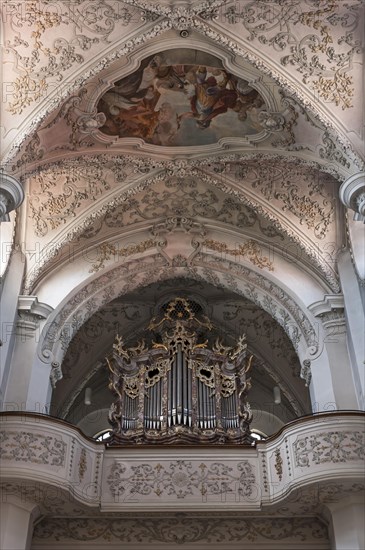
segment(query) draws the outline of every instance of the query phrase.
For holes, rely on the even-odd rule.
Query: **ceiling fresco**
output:
[[[114,86],[103,95],[98,103],[97,110],[104,114],[105,121],[100,130],[107,135],[140,138],[151,144],[167,146],[186,146],[207,145],[218,141],[224,137],[240,137],[257,133],[264,130],[260,123],[260,113],[265,107],[264,99],[247,81],[235,76],[224,69],[221,61],[209,54],[183,49],[170,52],[163,52],[145,59],[134,73],[117,81]],[[187,64],[187,59],[191,58],[193,62]]]

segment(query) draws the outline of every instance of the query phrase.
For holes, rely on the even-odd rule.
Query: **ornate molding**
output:
[[[247,549],[252,549],[259,543],[266,544],[271,540],[280,541],[282,548],[288,548],[300,541],[322,545],[328,541],[327,527],[315,517],[297,518],[251,518],[247,519],[237,518],[202,518],[192,517],[188,514],[182,514],[178,516],[159,518],[123,519],[123,526],[121,530],[120,519],[95,518],[89,519],[76,519],[70,524],[71,519],[48,518],[37,524],[34,535],[35,544],[48,540],[51,545],[53,540],[77,544],[76,541],[97,541],[101,544],[128,544],[128,548],[136,548],[150,544],[158,544],[169,545],[171,549],[177,545],[187,545],[191,548],[190,544],[210,545],[225,544],[233,548],[242,548],[242,541]]]
[[[25,334],[29,331],[34,331],[38,327],[41,320],[47,318],[53,310],[53,307],[47,304],[39,302],[36,296],[21,295],[18,299],[18,313],[20,318],[17,322],[17,328],[24,332]]]
[[[315,302],[307,307],[312,312],[314,316],[320,318],[325,329],[330,331],[332,335],[336,334],[337,335],[346,331],[346,323],[344,311],[344,298],[342,294],[328,295],[327,293],[322,301]]]
[[[343,182],[339,191],[339,195],[342,202],[346,207],[351,209],[355,212],[354,217],[354,221],[361,221],[365,223],[365,172],[360,172],[353,175]]]
[[[124,258],[136,254],[140,254],[152,248],[156,248],[157,246],[161,246],[161,243],[153,239],[148,239],[136,244],[131,244],[124,247],[116,246],[110,243],[104,242],[97,247],[97,252],[98,256],[96,262],[92,264],[89,273],[95,273],[104,268],[105,267],[105,263],[113,257],[118,261],[120,258]]]
[[[344,298],[342,294],[326,294],[322,300],[314,303],[308,306],[308,308],[313,314],[316,317],[335,310],[344,310]]]
[[[3,222],[9,221],[9,213],[19,207],[22,203],[24,199],[24,191],[22,186],[16,178],[7,174],[0,168],[0,223]]]
[[[200,253],[195,257],[193,266],[170,266],[164,257],[158,254],[137,260],[133,260],[109,271],[88,283],[63,306],[50,323],[39,347],[40,359],[45,362],[56,361],[57,367],[52,372],[51,378],[54,385],[62,376],[60,364],[72,338],[79,328],[90,318],[92,314],[116,297],[159,280],[163,281],[174,276],[183,274],[195,280],[208,282],[219,288],[227,288],[245,296],[270,314],[284,329],[297,352],[301,352],[302,360],[314,357],[318,351],[318,342],[316,332],[307,316],[290,296],[270,280],[242,265]],[[310,368],[303,363],[301,375],[308,385],[310,380]]]

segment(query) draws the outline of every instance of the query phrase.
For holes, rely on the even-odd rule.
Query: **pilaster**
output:
[[[358,396],[354,381],[347,345],[347,332],[344,308],[344,300],[342,294],[326,294],[322,300],[311,304],[308,308],[321,323],[324,336],[321,348],[327,352],[330,367],[335,405],[337,409],[359,409]],[[330,383],[329,379],[323,383]]]
[[[39,513],[37,504],[33,503],[28,500],[23,500],[17,497],[12,496],[7,498],[0,503],[1,527],[1,550],[29,550],[31,545],[34,522],[37,518]]]
[[[326,516],[329,516],[331,546],[332,550],[363,550],[365,547],[365,506],[364,495],[358,496],[354,495],[339,502],[331,503],[326,503]]]
[[[19,296],[18,301],[18,318],[15,325],[15,344],[12,359],[8,386],[6,390],[4,406],[5,410],[27,410],[27,404],[30,384],[32,379],[34,366],[37,361],[37,348],[40,337],[41,331],[49,314],[53,311],[52,307],[44,303],[40,303],[36,296]],[[44,377],[49,384],[49,373],[47,368],[38,374],[40,387],[44,382]],[[43,407],[43,403],[34,407],[35,412],[48,412]]]

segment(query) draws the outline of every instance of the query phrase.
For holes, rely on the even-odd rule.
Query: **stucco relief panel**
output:
[[[350,461],[359,461],[364,460],[365,454],[364,450],[365,444],[365,433],[358,431],[327,431],[304,437],[298,437],[293,445],[294,454],[296,467],[308,467],[313,464],[318,465],[328,463],[342,463]]]
[[[244,32],[245,40],[256,41],[265,49],[270,48],[283,66],[292,66],[299,74],[303,84],[307,85],[326,101],[332,102],[344,110],[351,107],[354,94],[353,62],[361,52],[360,34],[359,30],[361,2],[357,1],[346,3],[334,0],[321,4],[307,0],[303,1],[291,0],[284,4],[262,0],[247,2],[231,2],[223,8],[217,20],[223,23],[226,28],[233,27],[238,34]]]
[[[109,491],[113,497],[115,502],[157,502],[162,503],[170,501],[193,502],[206,502],[223,494],[228,499],[245,501],[250,497],[251,504],[258,498],[256,485],[255,467],[248,460],[230,464],[226,462],[210,462],[183,460],[169,461],[149,461],[145,463],[136,463],[132,466],[127,463],[116,460],[111,466],[106,481]]]
[[[18,74],[12,84],[13,92],[7,109],[13,114],[20,114],[36,101],[42,100],[55,85],[59,85],[75,66],[79,66],[103,48],[112,43],[119,37],[122,28],[125,34],[144,23],[140,10],[124,4],[100,0],[96,3],[85,0],[78,0],[74,2],[62,1],[51,4],[43,0],[39,1],[28,0],[24,2],[16,3],[10,0],[3,0],[3,15],[7,25],[7,31],[5,47],[10,63],[14,64],[14,74]]]
[[[67,444],[62,437],[46,435],[41,433],[35,433],[32,431],[6,431],[0,432],[1,445],[0,456],[2,460],[39,464],[44,465],[65,467]]]
[[[233,548],[242,548],[242,540],[247,548],[255,548],[255,543],[266,543],[273,540],[281,542],[286,548],[293,547],[298,542],[314,543],[325,549],[330,547],[325,543],[329,540],[326,526],[315,517],[299,518],[251,518],[245,519],[216,517],[212,518],[200,517],[186,517],[180,515],[177,517],[128,519],[124,517],[115,519],[95,518],[89,520],[80,518],[72,520],[52,518],[45,520],[37,525],[34,537],[34,541],[39,543],[56,540],[72,544],[78,541],[98,541],[102,544],[115,543],[125,543],[134,548],[147,544],[161,544],[180,545],[192,543],[208,544],[228,544]]]

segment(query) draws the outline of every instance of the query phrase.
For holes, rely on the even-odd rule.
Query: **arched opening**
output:
[[[52,399],[52,414],[79,426],[87,435],[92,436],[108,428],[108,412],[115,398],[109,388],[109,374],[106,357],[111,355],[116,334],[120,335],[126,347],[134,347],[142,338],[148,343],[156,340],[159,336],[156,331],[147,331],[151,319],[163,313],[171,299],[178,294],[196,305],[196,309],[208,316],[212,323],[211,342],[218,337],[227,347],[234,346],[240,335],[246,334],[247,355],[254,355],[250,372],[251,388],[247,396],[253,415],[251,429],[266,435],[273,434],[289,421],[311,412],[309,391],[300,375],[300,362],[293,346],[283,328],[266,312],[252,301],[234,292],[203,281],[198,281],[185,277],[178,277],[151,284],[111,301],[90,317],[75,335],[70,344],[62,364],[63,378],[57,382]],[[281,403],[275,403],[274,387],[280,387]],[[85,404],[85,390],[91,388],[91,399]]]

